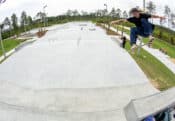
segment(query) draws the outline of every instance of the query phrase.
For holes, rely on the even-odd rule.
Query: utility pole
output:
[[[143,7],[144,13],[146,10],[146,2],[147,1],[143,0]]]
[[[6,55],[3,43],[2,37],[2,33],[1,26],[0,27],[0,43],[4,57],[6,58]],[[0,0],[0,5],[6,2],[6,0]]]
[[[47,8],[47,5],[45,5],[44,7],[43,5],[43,10],[44,22],[44,29],[46,26],[46,15],[45,8]]]
[[[4,47],[2,38],[2,34],[1,33],[2,33],[1,28],[0,26],[0,41],[0,42],[3,54],[6,59],[6,55]]]
[[[108,13],[108,7],[107,3],[103,5],[106,7],[106,14],[108,27],[108,32],[110,28],[109,20],[108,16],[109,18]]]

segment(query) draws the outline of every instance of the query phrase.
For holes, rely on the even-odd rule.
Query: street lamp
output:
[[[46,15],[45,10],[47,7],[47,5],[45,5],[44,7],[43,5],[43,10],[44,22],[44,27],[46,27]]]
[[[109,23],[108,12],[108,5],[106,4],[103,5],[106,7],[106,11],[107,23],[108,21]],[[108,22],[108,30],[109,32],[110,26],[110,25]]]
[[[145,13],[146,5],[145,0],[143,0],[143,9]]]
[[[0,42],[3,54],[6,59],[6,55],[4,47],[2,38],[2,34],[1,33],[2,33],[1,28],[0,26],[0,41]]]
[[[3,54],[6,59],[6,55],[3,43],[2,37],[2,33],[1,26],[0,27],[0,42]],[[7,1],[5,0],[0,0],[0,4],[5,3]]]

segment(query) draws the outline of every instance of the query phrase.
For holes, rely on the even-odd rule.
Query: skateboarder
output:
[[[132,23],[135,24],[136,27],[131,28],[130,39],[130,43],[132,47],[131,46],[131,51],[134,52],[137,47],[136,44],[137,39],[138,35],[142,36],[143,37],[149,37],[150,40],[149,43],[153,43],[151,42],[155,39],[152,36],[152,34],[154,30],[154,25],[149,22],[148,19],[151,18],[158,18],[162,20],[166,18],[165,17],[157,16],[158,15],[153,15],[141,12],[141,11],[136,8],[132,8],[134,9],[131,9],[130,14],[133,16],[127,19],[122,19],[111,22],[111,24],[116,24],[122,22],[127,22],[127,21]]]

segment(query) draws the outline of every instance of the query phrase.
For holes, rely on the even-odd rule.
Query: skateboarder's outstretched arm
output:
[[[157,18],[163,20],[167,18],[163,16],[154,15],[151,15],[151,18],[155,18],[156,19]]]
[[[114,21],[113,21],[110,23],[111,25],[116,24],[123,22],[127,22],[127,19],[122,19]]]
[[[111,25],[116,24],[123,22],[127,22],[127,19],[118,19],[120,20],[113,21],[110,23]],[[163,20],[167,18],[163,16],[154,15],[151,15],[151,18],[157,18]]]

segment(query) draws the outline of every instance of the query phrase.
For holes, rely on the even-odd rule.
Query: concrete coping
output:
[[[133,100],[124,108],[124,110],[126,117],[127,121],[140,121],[147,117],[147,116],[154,115],[171,107],[175,106],[175,88],[173,88],[163,92],[157,93],[153,95],[141,98]]]

